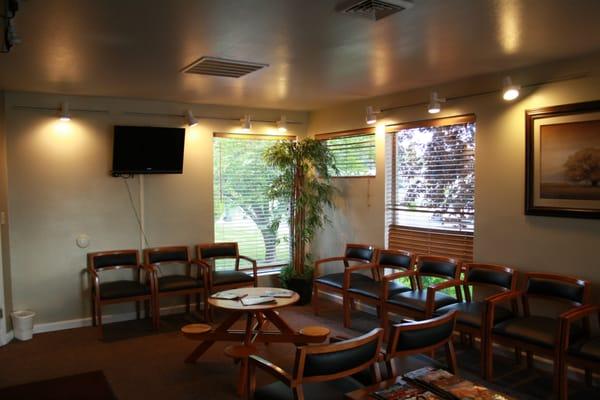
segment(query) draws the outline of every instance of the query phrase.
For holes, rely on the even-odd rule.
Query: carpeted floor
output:
[[[0,349],[0,388],[97,370],[102,370],[117,397],[122,400],[151,399],[236,399],[235,384],[238,367],[222,354],[227,343],[217,343],[194,365],[185,364],[183,360],[198,343],[184,338],[179,332],[180,326],[195,321],[193,315],[163,316],[160,333],[150,330],[149,321],[133,321],[106,325],[104,339],[100,340],[97,328],[83,328],[35,335],[32,341],[24,342],[14,341]],[[527,370],[525,365],[515,365],[512,358],[497,357],[495,388],[503,389],[520,398],[552,398],[551,372],[548,365],[538,362],[534,371]],[[296,329],[312,324],[328,326],[333,334],[351,337],[376,327],[378,323],[374,316],[360,312],[353,313],[353,330],[343,329],[341,318],[341,306],[323,300],[322,314],[316,318],[309,307],[291,307],[281,310],[282,317]],[[271,344],[267,346],[259,345],[259,354],[291,372],[295,349],[292,344]],[[477,379],[479,364],[479,350],[458,346],[458,360],[462,375],[469,379]],[[600,390],[588,390],[580,383],[571,379],[570,384],[572,398],[600,398]],[[258,385],[271,381],[269,377],[259,373]],[[413,360],[415,368],[421,366],[421,361]],[[216,313],[217,320],[225,315]]]

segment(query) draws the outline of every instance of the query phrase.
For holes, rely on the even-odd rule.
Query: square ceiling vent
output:
[[[410,8],[414,5],[412,1],[406,0],[349,0],[339,4],[337,10],[345,14],[357,16],[374,20],[378,20]]]
[[[195,61],[183,69],[182,72],[186,73],[204,75],[238,78],[268,66],[268,64],[257,63],[237,60],[233,60],[214,57],[209,57],[205,56]]]

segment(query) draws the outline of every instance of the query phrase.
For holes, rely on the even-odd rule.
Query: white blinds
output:
[[[289,203],[271,202],[267,199],[266,191],[271,181],[277,174],[275,170],[266,166],[263,160],[263,152],[275,142],[262,136],[241,135],[237,137],[233,135],[215,135],[213,142],[214,177],[214,225],[216,242],[238,242],[241,254],[256,259],[260,267],[269,267],[282,266],[290,261],[289,237]],[[279,228],[275,234],[270,228],[273,222],[279,221]],[[242,262],[241,267],[247,268],[251,265]],[[226,264],[219,263],[218,268]]]
[[[325,139],[327,145],[334,155],[339,173],[332,172],[332,176],[341,177],[366,176],[375,176],[376,172],[375,161],[375,136],[372,132],[365,134],[357,134],[350,136],[336,137]]]

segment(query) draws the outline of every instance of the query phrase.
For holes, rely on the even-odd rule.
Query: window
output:
[[[388,247],[415,251],[420,254],[445,255],[459,258],[465,261],[472,261],[472,252],[474,228],[474,198],[475,124],[473,115],[399,125],[387,136],[386,151],[386,219]]]
[[[328,147],[335,156],[338,173],[331,171],[333,177],[375,176],[376,172],[375,157],[375,134],[371,128],[367,131],[362,130],[350,133],[337,133],[317,135],[316,139],[325,140]]]
[[[241,135],[215,133],[213,140],[214,184],[214,228],[216,242],[238,242],[240,253],[256,259],[259,267],[277,267],[287,264],[290,259],[288,220],[290,213],[289,205],[267,200],[266,191],[272,179],[277,175],[276,171],[266,166],[263,160],[264,150],[273,143],[273,139],[290,138],[279,136]],[[225,259],[217,264],[217,268],[229,267],[232,263]],[[276,233],[271,231],[271,224],[277,221],[281,222]],[[242,261],[239,268],[250,268],[249,264]]]

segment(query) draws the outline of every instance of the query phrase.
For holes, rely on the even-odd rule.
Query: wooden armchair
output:
[[[98,325],[102,328],[102,318],[101,305],[106,304],[136,302],[136,317],[140,319],[140,302],[143,301],[145,305],[146,317],[149,316],[150,305],[154,306],[156,291],[153,270],[139,264],[139,254],[137,250],[117,250],[88,253],[87,267],[89,275],[91,292],[92,320],[93,326]],[[135,276],[135,280],[121,280],[101,282],[100,276],[103,271],[131,269]],[[157,315],[153,311],[153,325],[157,328]],[[141,274],[143,270],[145,277]]]
[[[595,315],[597,316],[599,325],[600,325],[600,306],[596,305],[586,305],[561,315],[561,335],[559,381],[560,389],[560,399],[564,400],[568,398],[568,366],[571,365],[585,370],[586,383],[591,387],[593,378],[592,373],[595,370],[600,370],[600,334],[592,336],[588,334],[583,338],[577,341],[572,335],[574,324],[583,319],[585,328],[589,322],[585,320]]]
[[[525,291],[512,291],[497,295],[488,299],[486,316],[485,363],[486,367],[484,378],[491,380],[493,372],[493,344],[496,343],[510,347],[526,350],[528,367],[533,369],[533,353],[538,354],[550,359],[554,362],[554,387],[558,391],[559,365],[561,346],[561,331],[560,318],[537,315],[532,315],[530,311],[530,298],[536,298],[561,303],[566,303],[574,307],[566,312],[577,309],[588,302],[590,287],[590,283],[584,280],[560,275],[539,273],[525,273],[526,280]],[[498,303],[510,301],[515,299],[522,300],[523,316],[517,315],[495,324]],[[582,337],[584,329],[574,324],[571,328],[570,340],[576,340]]]
[[[437,309],[455,303],[462,301],[459,278],[461,270],[461,262],[453,258],[437,256],[423,256],[419,255],[416,259],[416,270],[409,270],[388,275],[383,278],[384,281],[391,281],[403,277],[415,277],[417,284],[416,290],[404,291],[390,296],[387,291],[389,285],[384,285],[383,304],[382,327],[387,330],[389,326],[389,314],[393,313],[403,316],[418,319],[431,318]],[[447,281],[424,288],[422,278],[427,276],[443,278]],[[455,288],[456,298],[442,292],[442,289]]]
[[[385,353],[385,357],[389,374],[391,376],[399,375],[402,371],[397,371],[393,363],[394,358],[403,357],[418,354],[428,354],[433,353],[437,348],[445,347],[447,366],[448,371],[456,375],[458,374],[455,352],[452,340],[452,335],[455,327],[457,312],[451,311],[441,316],[431,319],[419,321],[401,323],[393,325],[392,330]]]
[[[209,277],[209,285],[211,293],[234,288],[252,286],[257,287],[257,264],[255,259],[239,254],[238,242],[226,242],[224,243],[214,243],[200,244],[196,246],[196,254],[198,259],[206,263],[211,267]],[[215,261],[220,259],[231,259],[235,260],[235,266],[233,270],[217,270],[215,267]],[[240,260],[244,260],[251,264],[252,268],[252,275],[240,270]]]
[[[155,313],[157,317],[157,325],[159,324],[160,308],[160,301],[161,297],[175,296],[185,296],[186,300],[186,311],[190,313],[191,296],[196,295],[196,309],[200,311],[200,297],[202,294],[203,312],[204,321],[208,321],[208,274],[209,266],[201,260],[190,260],[187,246],[174,246],[172,247],[165,247],[149,248],[144,250],[144,261],[147,267],[153,269],[155,276],[156,294],[155,309]],[[178,265],[186,270],[182,273],[164,275],[164,267],[173,267]],[[197,267],[195,276],[192,271],[194,265]]]
[[[313,276],[313,309],[316,316],[319,312],[319,302],[318,295],[320,290],[338,293],[343,296],[344,292],[344,285],[345,273],[341,272],[321,275],[321,264],[343,261],[344,270],[350,267],[350,262],[367,263],[371,262],[375,253],[374,247],[370,245],[358,244],[347,244],[345,251],[344,256],[334,257],[322,259],[316,261]],[[358,282],[359,280],[366,281],[370,280],[372,281],[377,278],[374,274],[370,279],[368,276],[358,273],[351,273],[353,281]]]
[[[380,317],[384,299],[401,292],[415,290],[415,283],[413,277],[409,275],[410,287],[407,287],[397,282],[389,280],[384,280],[381,278],[386,276],[386,270],[399,271],[409,271],[414,268],[415,258],[413,254],[409,252],[400,250],[379,250],[376,254],[374,263],[370,264],[352,266],[345,268],[344,275],[343,295],[344,297],[344,326],[348,328],[351,326],[351,309],[352,303],[356,300],[372,305],[376,307],[378,317]],[[357,271],[370,271],[374,279],[364,279],[362,276],[357,279],[352,279]],[[387,294],[384,298],[383,293],[387,290]]]
[[[451,304],[437,309],[434,315],[441,315],[451,311],[457,311],[457,317],[456,330],[464,334],[468,334],[471,343],[474,337],[480,338],[481,342],[481,374],[484,375],[485,363],[484,357],[485,339],[486,301],[499,293],[516,290],[517,274],[513,269],[499,265],[470,263],[464,265],[464,278],[462,282],[464,291],[465,301]],[[494,325],[517,315],[517,303],[513,300],[511,308],[495,307]],[[475,302],[471,295],[471,288],[490,288],[496,292],[486,298]]]
[[[302,400],[341,399],[346,393],[362,387],[360,383],[350,376],[370,367],[371,374],[374,381],[378,382],[381,378],[378,366],[376,362],[379,356],[383,337],[383,329],[377,328],[361,336],[331,344],[305,346],[297,348],[293,372],[291,374],[274,364],[260,357],[253,355],[249,357],[248,399],[258,399],[283,400],[293,399]],[[276,382],[256,389],[255,378],[257,369],[261,369],[276,378]]]

